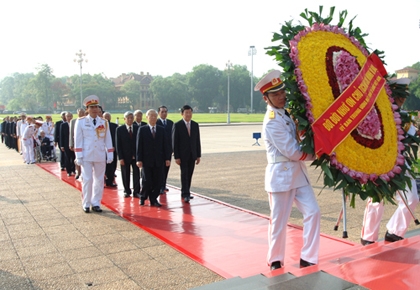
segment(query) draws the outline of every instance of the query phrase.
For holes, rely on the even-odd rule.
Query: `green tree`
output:
[[[49,110],[53,110],[53,101],[51,89],[52,82],[54,78],[53,71],[47,64],[42,64],[37,68],[38,72],[35,77],[32,83],[33,92],[39,104]]]
[[[8,76],[10,77],[5,77],[0,83],[0,103],[4,104],[8,104],[8,102],[14,99],[14,85],[15,87],[14,77]]]
[[[141,92],[141,84],[139,81],[135,80],[128,80],[121,88],[120,95],[122,96],[126,96],[129,100],[131,109],[133,109],[135,104],[139,100]]]
[[[187,74],[188,85],[191,95],[199,109],[203,111],[207,111],[209,107],[215,106],[215,100],[217,100],[220,93],[222,82],[222,72],[216,68],[210,65],[201,64],[193,68],[193,71]]]
[[[155,77],[150,86],[150,88],[154,96],[159,102],[161,104],[167,106],[169,110],[176,110],[186,104],[191,102],[191,98],[189,94],[187,80],[187,76],[177,73],[169,77],[164,78],[160,76]]]
[[[95,95],[99,97],[100,103],[104,110],[112,110],[117,108],[118,100],[118,94],[115,87],[113,82],[106,78],[104,78],[102,74],[96,74],[92,76],[88,75],[84,75],[82,79],[83,79],[83,96]]]

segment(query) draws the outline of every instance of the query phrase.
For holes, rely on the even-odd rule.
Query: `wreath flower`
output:
[[[350,21],[347,29],[343,27],[348,11],[339,12],[339,21],[337,25],[331,25],[335,8],[330,8],[330,15],[326,18],[321,17],[323,7],[321,5],[319,13],[305,11],[300,16],[309,22],[307,27],[301,24],[294,26],[291,21],[285,22],[279,33],[274,33],[273,42],[281,41],[279,45],[267,48],[267,54],[274,56],[282,68],[288,91],[288,104],[290,112],[298,122],[298,128],[302,133],[302,151],[314,154],[314,133],[311,126],[352,83],[367,61],[370,54],[363,38],[368,34],[362,34],[361,29],[352,27],[354,18]],[[415,161],[409,151],[399,109],[393,102],[393,88],[389,84],[389,76],[385,75],[386,84],[379,92],[372,108],[354,130],[337,145],[331,154],[322,154],[312,165],[321,167],[325,186],[341,189],[347,194],[352,194],[351,206],[355,206],[355,196],[359,195],[363,200],[371,196],[375,202],[384,199],[394,203],[393,197],[396,190],[405,190],[406,185],[411,186],[407,173],[414,174],[408,165]],[[373,52],[381,58],[383,53],[379,51]]]

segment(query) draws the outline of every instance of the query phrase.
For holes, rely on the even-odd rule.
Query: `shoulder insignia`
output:
[[[275,112],[274,111],[270,111],[269,114],[269,119],[274,119],[275,117]]]

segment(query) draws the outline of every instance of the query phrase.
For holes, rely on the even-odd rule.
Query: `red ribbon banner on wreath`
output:
[[[371,110],[379,94],[385,83],[384,77],[387,73],[381,61],[377,55],[371,54],[357,76],[353,81],[319,118],[311,125],[314,133],[314,138],[315,154],[319,157],[325,153],[330,155],[333,151],[359,124]]]

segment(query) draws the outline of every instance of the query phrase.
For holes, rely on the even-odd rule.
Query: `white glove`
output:
[[[80,166],[82,166],[83,160],[83,158],[76,158],[75,161],[76,164]]]
[[[109,164],[113,162],[113,156],[114,158],[113,152],[108,152],[107,155],[107,159],[106,163]]]

